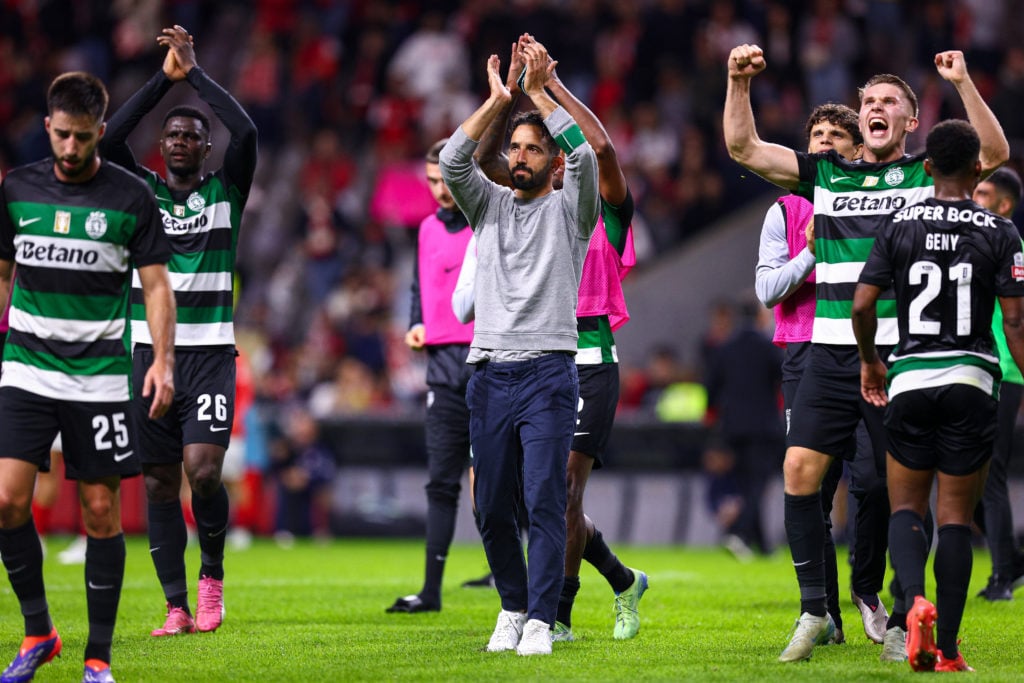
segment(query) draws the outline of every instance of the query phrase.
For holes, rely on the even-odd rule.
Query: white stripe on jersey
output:
[[[175,346],[201,346],[234,344],[233,322],[217,322],[215,323],[176,323]],[[133,342],[152,344],[152,338],[146,321],[131,320],[131,337]]]
[[[168,211],[164,206],[174,203],[166,198],[158,197],[163,224],[165,233],[171,238],[182,235],[205,233],[217,229],[231,229],[230,220],[230,203],[226,200],[221,201],[205,207],[202,212],[186,217],[181,218],[174,216],[172,211]],[[202,220],[205,216],[206,220]]]
[[[598,365],[603,363],[603,357],[601,347],[578,348],[575,358],[576,365]],[[617,348],[613,343],[611,350],[611,354],[614,362],[618,363]]]
[[[90,402],[97,402],[97,397],[102,402],[129,401],[129,377],[123,374],[103,375],[70,375],[60,372],[44,370],[22,363],[8,360],[3,363],[3,372],[0,378],[0,387],[7,386],[16,387],[38,395],[60,400]]]
[[[38,316],[34,316],[18,308],[12,307],[10,311],[9,324],[11,329],[31,334],[42,339],[76,342],[86,340],[122,340],[125,328],[125,319],[119,318],[114,320],[92,321],[75,320]]]
[[[21,234],[14,237],[16,248],[16,261],[19,265],[87,272],[107,272],[122,273],[127,272],[129,261],[129,253],[124,245],[65,237],[53,237]]]
[[[930,185],[924,187],[912,188],[900,188],[870,191],[846,190],[835,192],[820,186],[814,187],[814,214],[838,217],[863,216],[887,216],[900,209],[911,206],[934,196],[934,186]],[[837,169],[834,173],[843,173],[843,169]]]
[[[847,345],[856,345],[856,339],[853,333],[852,321],[848,318],[837,319],[816,317],[814,321],[812,336],[812,342],[820,344]],[[875,340],[877,346],[895,346],[899,339],[897,322],[896,318],[879,318]]]
[[[945,386],[952,384],[964,384],[978,388],[989,396],[993,394],[995,382],[993,375],[982,368],[972,365],[955,365],[950,367],[912,370],[901,372],[894,377],[889,388],[888,393],[890,400],[901,393],[913,390]]]
[[[169,272],[170,280],[173,291],[177,292],[222,291],[231,291],[233,277],[231,272],[195,273],[183,273]],[[141,281],[137,270],[133,270],[132,287],[136,289],[142,289]]]
[[[815,276],[816,282],[821,283],[841,284],[842,283],[856,283],[863,268],[864,262],[859,261],[855,262],[846,262],[833,264],[820,262],[816,264],[815,271]]]

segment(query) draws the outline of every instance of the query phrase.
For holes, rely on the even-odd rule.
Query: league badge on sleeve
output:
[[[1020,252],[1014,253],[1014,263],[1011,269],[1011,276],[1017,281],[1024,281],[1024,253]]]

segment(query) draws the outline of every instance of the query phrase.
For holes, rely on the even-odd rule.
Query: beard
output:
[[[520,190],[533,190],[544,186],[550,178],[551,165],[550,163],[538,172],[535,172],[531,169],[525,166],[520,166],[510,169],[511,180],[514,188]],[[525,171],[526,175],[516,175],[520,171]]]

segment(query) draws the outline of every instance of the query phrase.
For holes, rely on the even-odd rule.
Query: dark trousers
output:
[[[992,558],[992,573],[1004,580],[1014,579],[1014,562],[1017,555],[1014,533],[1011,504],[1008,496],[1007,475],[1012,448],[1013,436],[1016,419],[1024,392],[1024,385],[1006,382],[1001,383],[997,417],[997,429],[989,471],[985,485],[981,504],[975,514],[975,520],[984,531]]]
[[[529,361],[479,363],[470,381],[467,394],[475,476],[474,490],[484,548],[504,610],[527,611],[528,619],[538,619],[553,626],[563,579],[566,538],[566,465],[574,431],[579,388],[577,370],[571,354],[551,353]],[[528,549],[529,571],[522,550],[516,514],[520,488],[529,519]]]
[[[464,390],[443,385],[431,385],[425,425],[429,480],[426,486],[428,504],[433,514],[428,514],[427,537],[428,552],[433,551],[446,556],[454,534],[458,501],[461,487],[461,478],[469,462],[469,414]]]

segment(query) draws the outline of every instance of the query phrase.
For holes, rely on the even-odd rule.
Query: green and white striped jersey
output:
[[[800,170],[800,185],[796,193],[814,203],[816,305],[812,343],[856,346],[851,321],[852,301],[858,278],[878,232],[894,212],[934,196],[933,180],[923,170],[923,155],[908,156],[891,163],[848,162],[834,151],[816,154],[797,153]],[[892,289],[882,295],[878,303],[878,328],[875,342],[880,346],[893,346],[898,342],[897,313]]]
[[[83,183],[61,183],[54,174],[52,158],[13,170],[0,187],[0,259],[16,261],[15,280],[11,296],[10,331],[4,351],[1,385],[17,387],[42,396],[72,401],[101,402],[125,401],[131,399],[131,364],[125,340],[130,268],[168,262],[170,252],[151,191],[135,175],[106,160],[92,179]]]
[[[159,175],[148,170],[143,178],[155,194],[163,223],[164,231],[173,249],[168,268],[177,306],[176,346],[213,346],[234,344],[233,319],[234,270],[238,237],[242,213],[246,198],[236,186],[229,185],[220,171],[207,175],[199,186],[184,197],[176,196]],[[133,342],[151,344],[152,340],[146,320],[140,280],[136,272],[132,278],[131,337]]]

